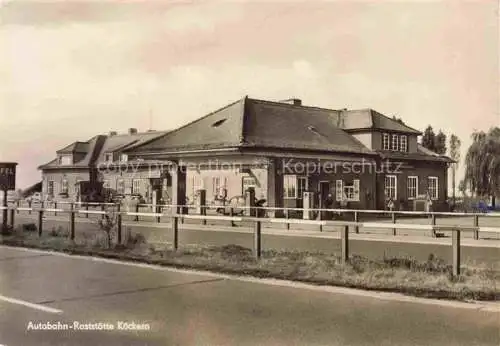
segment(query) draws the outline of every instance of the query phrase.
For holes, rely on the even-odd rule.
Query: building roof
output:
[[[298,105],[253,99],[245,97],[203,117],[196,120],[144,145],[137,146],[131,151],[135,153],[158,152],[178,152],[200,150],[211,150],[227,148],[270,148],[291,149],[368,154],[374,153],[352,136],[337,126],[336,115],[338,111]]]
[[[436,153],[424,147],[420,144],[417,144],[417,152],[413,153],[398,152],[384,151],[380,151],[379,153],[383,159],[389,158],[392,159],[398,159],[402,160],[406,159],[431,161],[436,162],[436,161],[441,162],[451,163],[456,162],[450,158],[450,157]]]
[[[57,158],[45,164],[37,167],[42,170],[46,169],[69,168],[87,168],[98,162],[104,161],[104,157],[105,153],[114,152],[120,152],[148,142],[167,133],[167,131],[149,131],[141,133],[112,135],[113,136],[99,135],[94,137],[85,142],[76,142],[56,152],[59,153],[85,153],[85,156],[80,160],[70,165],[59,165]],[[81,151],[86,148],[85,152]]]
[[[372,109],[361,109],[359,110],[344,110],[337,112],[338,122],[338,126],[343,128],[348,131],[371,130],[375,129],[378,130],[393,131],[411,134],[420,135],[423,133],[402,123],[378,112]]]
[[[82,142],[78,141],[71,144],[64,148],[57,151],[57,153],[87,153],[89,149],[89,142]]]
[[[131,134],[120,134],[111,136],[107,136],[106,140],[97,158],[97,162],[101,162],[105,161],[105,154],[107,153],[122,152],[126,150],[129,150],[137,146],[139,146],[168,133],[168,131],[150,131],[146,132]]]

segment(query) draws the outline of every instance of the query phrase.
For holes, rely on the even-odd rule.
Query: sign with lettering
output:
[[[9,162],[0,162],[0,190],[15,190],[16,180],[16,169],[17,163]]]

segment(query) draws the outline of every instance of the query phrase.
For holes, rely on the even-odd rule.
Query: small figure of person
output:
[[[393,197],[389,197],[387,204],[388,209],[391,211],[393,211],[395,206],[394,202],[392,198]]]
[[[326,198],[324,202],[324,208],[327,209],[331,209],[333,208],[334,200],[333,195],[330,193],[329,193]],[[325,211],[325,218],[326,220],[330,220],[333,218],[333,214],[332,211],[328,210],[329,211]]]

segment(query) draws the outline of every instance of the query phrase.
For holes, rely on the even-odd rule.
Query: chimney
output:
[[[284,100],[278,102],[283,103],[299,106],[302,106],[302,100],[300,99],[294,98],[290,98],[292,99],[288,99]]]
[[[109,134],[110,137],[118,135],[117,134],[117,132],[115,131],[110,131]]]
[[[128,133],[130,135],[137,134],[137,128],[129,128]]]

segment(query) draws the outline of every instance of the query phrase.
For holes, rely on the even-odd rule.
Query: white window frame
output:
[[[408,150],[408,139],[407,135],[401,135],[400,142],[400,151],[403,152],[407,152]]]
[[[214,197],[219,195],[219,193],[222,188],[227,190],[227,177],[217,176],[216,177],[212,177],[212,192]]]
[[[303,197],[304,192],[308,190],[308,180],[307,176],[297,176],[297,185],[296,183],[297,189],[296,188],[297,194],[297,198],[298,198],[302,199]]]
[[[408,200],[413,200],[417,198],[419,194],[418,187],[419,185],[418,180],[418,176],[408,176],[407,179],[407,196]],[[414,191],[414,196],[411,196],[411,191]],[[414,183],[415,184],[411,184],[410,181],[413,181]]]
[[[141,187],[141,181],[144,179],[132,179],[131,190],[131,194],[139,194]]]
[[[125,180],[122,178],[116,180],[116,190],[118,194],[125,194],[126,188],[125,184]]]
[[[390,135],[387,133],[383,133],[383,150],[390,150],[390,143],[391,145],[390,139]]]
[[[69,193],[69,186],[67,178],[63,178],[61,181],[61,188],[60,193],[70,194]]]
[[[399,150],[399,146],[400,138],[398,134],[393,134],[392,137],[392,143],[391,141],[392,147],[392,151],[397,151]]]
[[[110,188],[110,180],[106,179],[104,180],[103,181],[103,188]]]
[[[113,162],[113,153],[105,153],[105,162]]]
[[[291,175],[285,174],[287,175],[283,175],[283,195],[284,199],[296,199],[298,194],[297,190],[298,186],[297,176],[295,175]]]
[[[47,183],[47,195],[51,197],[55,196],[54,195],[55,184],[54,180],[48,180]]]
[[[338,202],[342,201],[344,197],[344,193],[343,182],[342,180],[336,180],[335,189],[336,201]]]
[[[126,154],[120,154],[120,162],[128,162],[128,155]]]
[[[439,181],[438,177],[433,176],[429,176],[428,179],[428,191],[429,195],[432,200],[437,200],[439,197]],[[431,181],[435,181],[435,187],[431,187]],[[434,194],[432,193],[433,191],[434,193]]]
[[[397,176],[395,175],[386,175],[384,181],[384,192],[386,199],[391,198],[394,202],[397,198]],[[394,194],[392,197],[391,194],[387,192],[391,190],[395,191],[394,192]],[[393,181],[393,185],[392,183],[391,186],[388,186],[388,181]]]
[[[336,199],[337,201],[360,202],[360,180],[355,178],[349,186],[342,180],[336,180]]]
[[[73,163],[73,157],[74,156],[65,154],[66,155],[61,155],[59,158],[59,164],[65,166],[72,165]],[[68,160],[65,160],[66,159]]]

